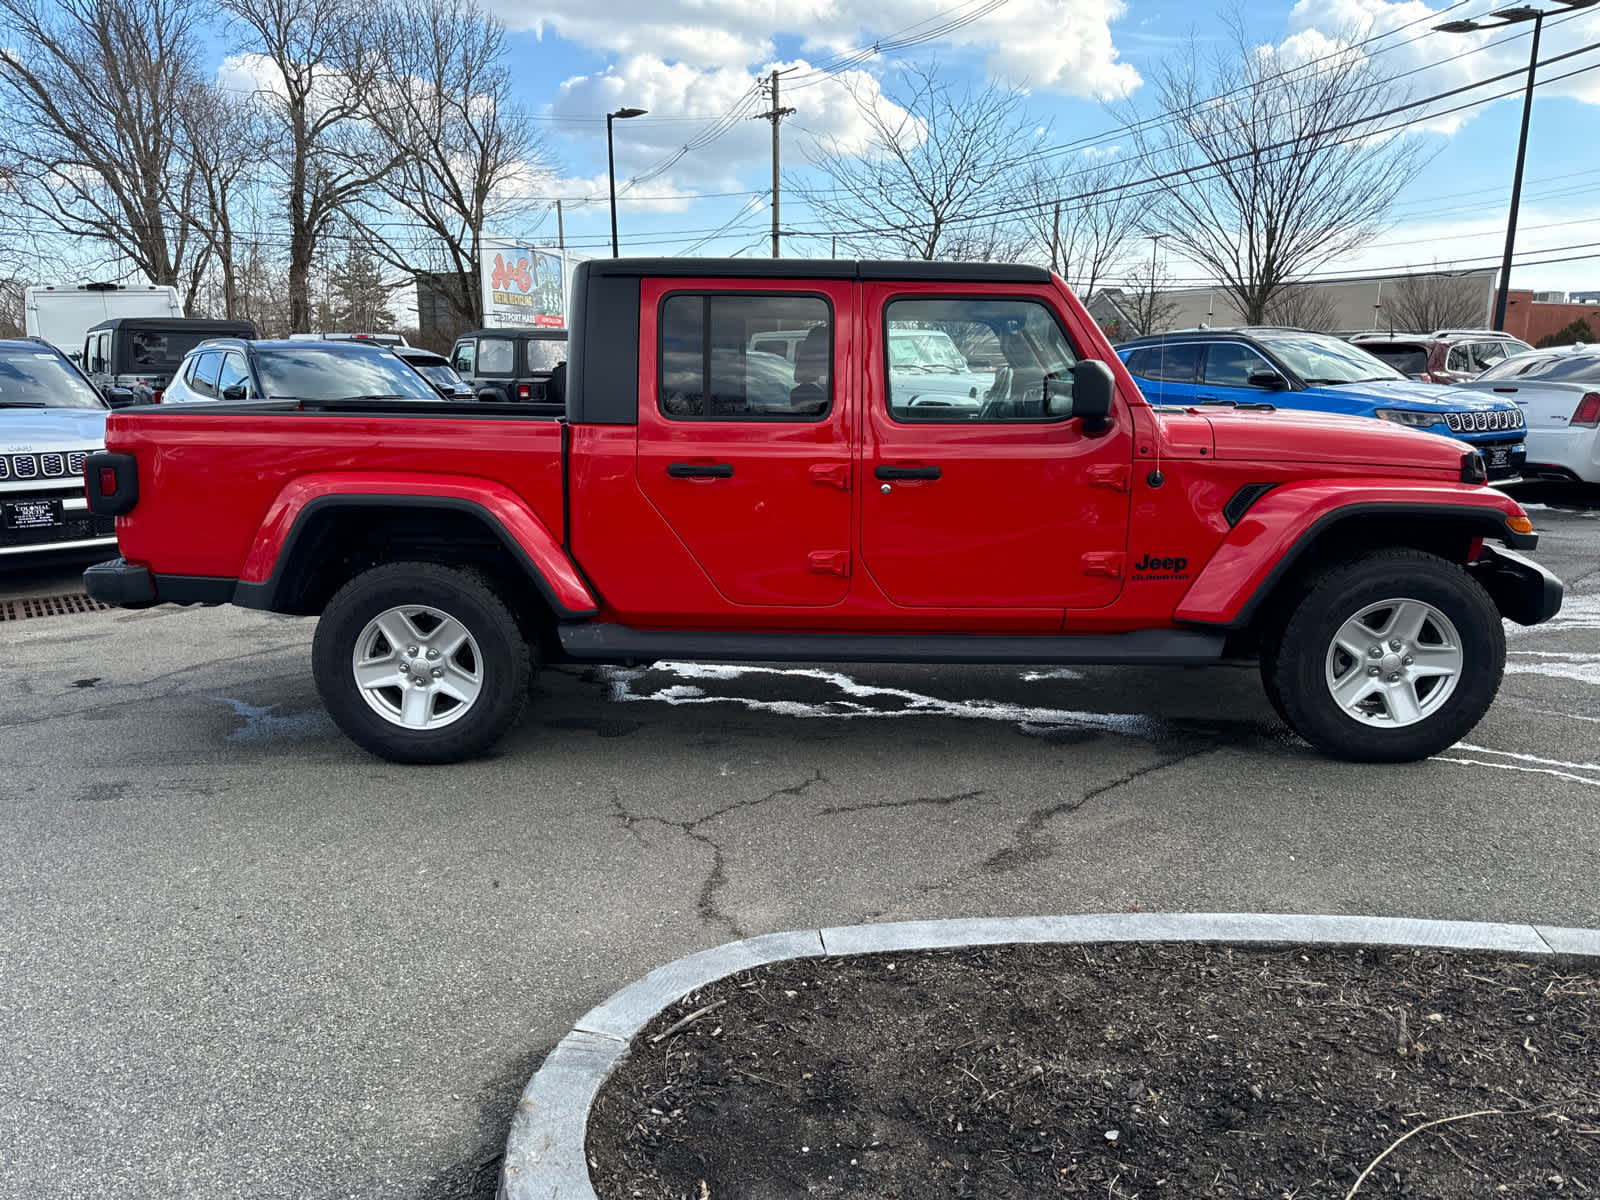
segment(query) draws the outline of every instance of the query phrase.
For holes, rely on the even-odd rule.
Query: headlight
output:
[[[1378,409],[1375,414],[1377,417],[1403,425],[1416,428],[1426,428],[1442,423],[1443,417],[1439,414],[1423,411],[1388,409]]]

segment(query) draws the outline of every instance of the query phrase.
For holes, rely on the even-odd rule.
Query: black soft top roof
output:
[[[999,263],[955,262],[909,260],[901,261],[669,257],[665,258],[628,258],[587,260],[579,266],[591,276],[650,277],[727,277],[731,278],[814,279],[996,283],[1048,283],[1051,273],[1042,267]]]
[[[124,326],[135,326],[156,331],[188,331],[226,335],[232,334],[253,338],[256,332],[254,324],[247,320],[210,319],[206,318],[158,318],[127,316],[107,319],[89,328],[88,332],[117,329]]]
[[[467,331],[459,335],[456,340],[483,336],[494,337],[522,337],[538,340],[568,340],[570,331],[566,328],[544,327],[534,327],[503,327],[483,328]]]

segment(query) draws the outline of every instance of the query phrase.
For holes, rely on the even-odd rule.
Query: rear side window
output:
[[[478,342],[477,365],[478,372],[483,375],[504,376],[513,375],[515,368],[515,343],[509,339],[495,338],[483,338]]]
[[[218,394],[216,383],[222,357],[221,352],[208,352],[196,356],[192,361],[187,377],[187,382],[191,390],[201,396],[215,398]]]
[[[531,373],[546,373],[552,371],[554,367],[567,359],[567,344],[565,340],[547,339],[530,339],[525,344],[526,369]]]
[[[1129,355],[1126,364],[1131,374],[1139,378],[1156,381],[1187,383],[1197,382],[1203,347],[1191,342],[1140,348]]]
[[[729,293],[721,294],[675,294],[663,300],[660,311],[660,372],[657,403],[665,417],[680,419],[818,421],[830,411],[832,395],[833,333],[831,308],[822,297],[776,295],[769,293]],[[749,348],[759,332],[780,328],[806,331],[795,349],[793,363],[781,355]]]

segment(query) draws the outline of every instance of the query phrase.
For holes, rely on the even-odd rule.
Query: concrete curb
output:
[[[1023,943],[1089,943],[1166,941],[1406,946],[1600,957],[1600,930],[1529,925],[1330,915],[1169,913],[1165,914],[1109,914],[885,923],[770,934],[725,944],[661,966],[587,1012],[549,1055],[525,1087],[512,1121],[498,1195],[501,1200],[594,1200],[585,1155],[587,1117],[598,1092],[627,1051],[634,1035],[661,1011],[702,986],[751,967],[797,958]]]

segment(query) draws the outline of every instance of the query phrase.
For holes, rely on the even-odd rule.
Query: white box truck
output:
[[[80,285],[41,285],[27,288],[25,294],[25,331],[28,336],[41,337],[77,363],[81,359],[86,332],[91,327],[112,317],[185,317],[176,287],[171,286],[92,283]]]

